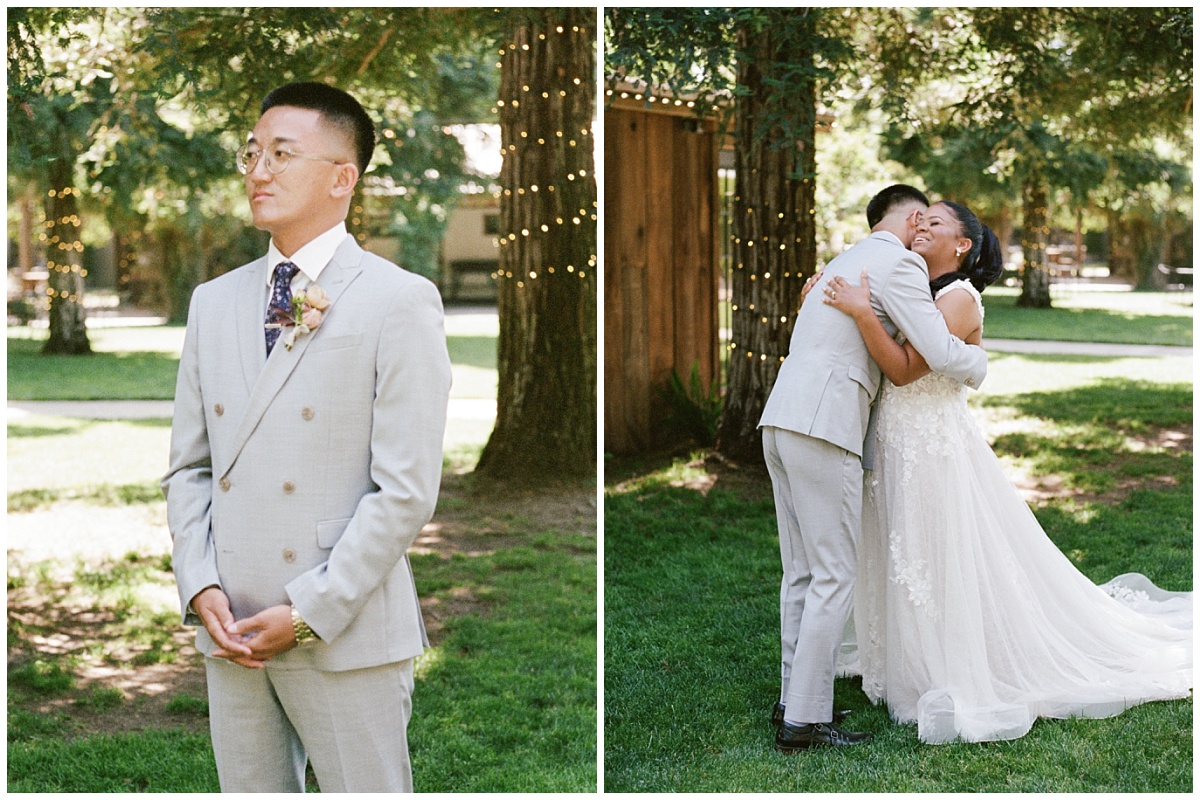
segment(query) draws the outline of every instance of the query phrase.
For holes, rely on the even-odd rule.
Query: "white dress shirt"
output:
[[[274,281],[275,268],[278,264],[289,261],[299,268],[291,283],[293,293],[302,290],[312,283],[316,283],[320,275],[348,234],[344,220],[306,244],[290,257],[284,256],[277,248],[273,239],[270,242],[267,255],[268,261],[266,277],[269,304]]]

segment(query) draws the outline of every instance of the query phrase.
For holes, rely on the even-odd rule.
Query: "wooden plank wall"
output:
[[[669,408],[654,389],[666,383],[673,367],[686,379],[695,363],[707,387],[719,372],[717,292],[719,270],[716,239],[717,209],[717,145],[714,122],[638,108],[605,108],[605,174],[604,355],[605,451],[617,454],[635,453],[663,444],[662,424]]]

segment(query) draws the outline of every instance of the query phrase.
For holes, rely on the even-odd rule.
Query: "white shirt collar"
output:
[[[268,286],[272,285],[275,268],[279,263],[289,261],[295,264],[303,275],[311,282],[316,282],[320,275],[348,234],[343,221],[306,244],[289,258],[280,253],[272,239],[268,247],[266,279]]]

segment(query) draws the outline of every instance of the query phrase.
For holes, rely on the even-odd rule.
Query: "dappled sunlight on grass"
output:
[[[661,464],[627,479],[608,486],[606,490],[608,494],[622,494],[663,487],[687,488],[706,493],[713,485],[713,476],[706,465],[704,452],[697,451],[686,457],[676,458],[665,464]]]
[[[891,722],[886,706],[872,706],[854,680],[836,680],[836,705],[853,709],[854,729],[875,733],[875,743],[851,753],[811,753],[799,761],[775,754],[767,718],[778,691],[778,629],[779,545],[770,486],[765,471],[722,464],[718,459],[678,454],[608,461],[605,508],[605,766],[607,791],[829,791],[1052,791],[1151,786],[1190,787],[1191,700],[1146,704],[1109,720],[1042,720],[1021,740],[980,745],[921,746],[912,727]],[[970,394],[972,412],[1053,542],[1093,581],[1104,582],[1123,572],[1141,571],[1166,589],[1192,588],[1192,395],[1190,358],[1134,359],[993,354],[983,391]],[[688,481],[716,480],[708,493],[687,488]],[[1163,751],[1173,754],[1167,764],[1153,761]]]
[[[443,663],[444,657],[442,648],[439,646],[431,646],[425,650],[423,654],[417,658],[414,667],[414,675],[419,680],[424,680],[431,671],[439,669]]]
[[[976,404],[983,427],[999,457],[1017,473],[1013,477],[1033,501],[1076,491],[1098,496],[1143,485],[1172,486],[1191,482],[1191,442],[1192,394],[1190,382],[1165,383],[1101,373],[1094,363],[1088,373],[1074,376],[1080,383],[1071,386],[1070,377],[1060,374],[1057,389],[1044,382],[1038,390],[979,397]]]
[[[166,470],[170,438],[169,421],[101,421],[27,415],[10,424],[7,448],[9,492],[31,489],[56,489],[94,487],[98,485],[157,484]]]

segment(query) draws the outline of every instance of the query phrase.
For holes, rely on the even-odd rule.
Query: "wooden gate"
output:
[[[614,99],[605,110],[604,253],[604,362],[605,452],[627,455],[663,444],[662,425],[670,407],[655,389],[664,386],[675,368],[686,381],[695,363],[706,388],[719,373],[717,289],[719,270],[716,236],[717,214],[717,137],[715,121],[700,118],[687,108],[646,108],[645,101]]]

